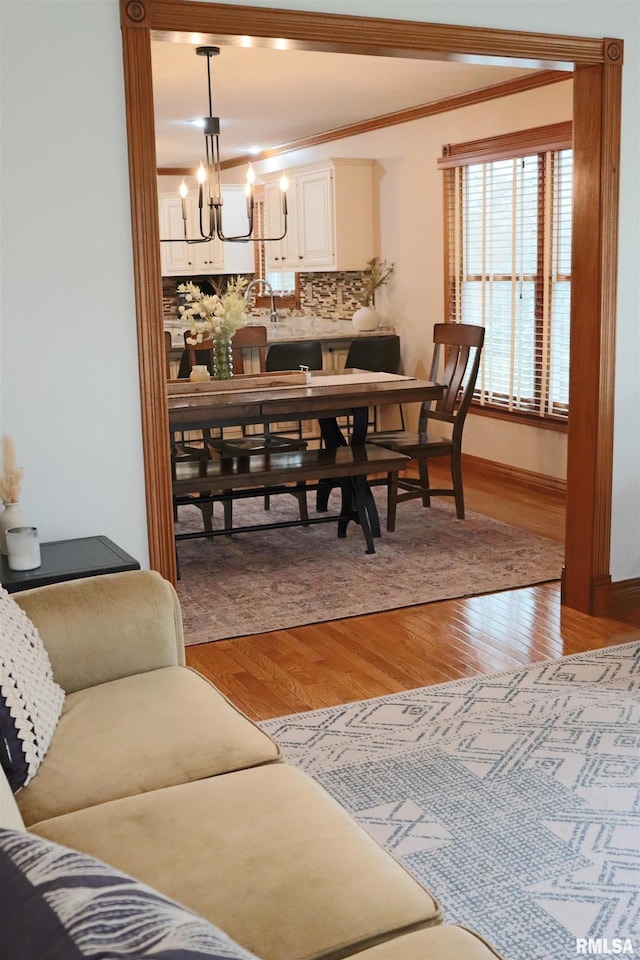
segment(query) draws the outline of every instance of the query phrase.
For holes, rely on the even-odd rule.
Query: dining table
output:
[[[353,448],[355,464],[359,450],[371,450],[372,444],[366,444],[370,407],[439,400],[444,390],[441,384],[406,375],[348,369],[338,373],[327,371],[297,371],[239,376],[227,381],[212,380],[200,382],[172,381],[167,382],[169,429],[172,439],[177,432],[268,424],[294,420],[318,420],[323,449],[337,452],[343,447]],[[353,488],[359,496],[358,520],[362,525],[369,552],[373,552],[371,535],[381,535],[377,510],[366,476],[356,477],[354,465]],[[325,475],[317,485],[317,509],[325,512],[331,487],[345,485],[345,469],[334,478]],[[280,479],[294,483],[299,480],[299,462],[292,456],[290,478],[285,467],[280,473]],[[346,436],[340,422],[345,416],[351,419],[350,435]],[[238,476],[235,465],[228,474]],[[364,473],[360,460],[358,471]]]

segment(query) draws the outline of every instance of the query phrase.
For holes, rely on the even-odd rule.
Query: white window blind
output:
[[[271,285],[275,295],[287,295],[295,293],[295,271],[267,271],[266,278]]]
[[[572,180],[572,150],[567,148],[453,165],[445,171],[449,289],[448,320],[479,324],[485,327],[485,342],[475,395],[476,402],[510,412],[567,419],[568,403]]]

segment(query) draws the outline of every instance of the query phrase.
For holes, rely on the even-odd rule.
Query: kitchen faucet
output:
[[[244,299],[247,301],[254,286],[261,284],[268,290],[270,298],[270,321],[275,323],[279,319],[275,308],[274,295],[272,287],[269,281],[260,277],[256,277],[250,281],[245,291]]]

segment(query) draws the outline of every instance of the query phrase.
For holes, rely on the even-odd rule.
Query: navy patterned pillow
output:
[[[149,887],[86,855],[28,833],[0,828],[0,957],[16,960],[186,960],[256,960],[255,956],[238,945],[223,932],[182,906]]]

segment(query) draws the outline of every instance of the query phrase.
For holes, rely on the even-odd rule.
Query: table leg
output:
[[[352,410],[353,420],[353,424],[351,436],[351,447],[356,446],[363,445],[366,440],[368,425],[368,407],[359,407]]]
[[[348,445],[338,425],[336,417],[319,419],[319,423],[322,440],[326,449],[335,449],[338,447]],[[328,479],[321,481],[316,494],[316,508],[318,512],[326,512],[328,509],[328,502],[331,491],[338,484],[337,480]]]
[[[352,519],[359,524],[364,535],[367,548],[365,553],[370,554],[375,553],[373,536],[380,536],[380,527],[374,503],[374,524],[370,523],[370,515],[367,500],[368,487],[365,476],[344,478],[340,481],[342,492],[341,512],[342,516],[338,523],[338,538],[346,538],[348,524]],[[378,533],[373,532],[376,526]]]
[[[328,500],[332,489],[339,483],[342,491],[341,512],[345,518],[338,523],[338,537],[342,538],[346,536],[347,527],[350,519],[356,519],[362,528],[367,547],[367,553],[371,554],[375,552],[373,538],[382,536],[376,503],[366,478],[362,475],[341,481],[329,479],[321,482],[316,497],[316,509],[320,512],[326,512],[328,508]],[[348,444],[339,426],[336,418],[325,418],[319,420],[321,435],[326,448],[331,450]],[[368,425],[368,407],[353,409],[353,425],[351,439],[351,447],[365,444]]]

